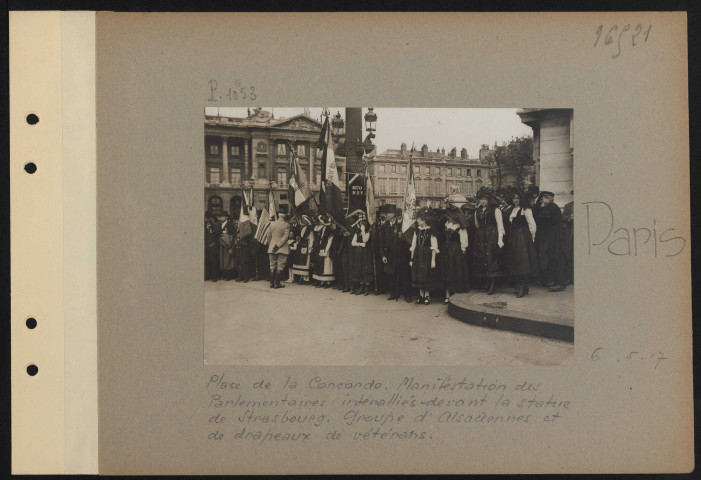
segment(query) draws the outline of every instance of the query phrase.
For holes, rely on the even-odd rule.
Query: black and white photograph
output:
[[[211,108],[204,108],[204,229],[205,363],[212,365],[572,365],[574,352],[573,139],[573,110],[554,108],[482,109],[335,107],[303,107]]]

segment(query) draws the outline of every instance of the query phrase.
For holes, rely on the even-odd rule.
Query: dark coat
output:
[[[383,272],[387,274],[396,274],[397,268],[399,261],[399,255],[402,231],[401,233],[401,225],[397,222],[393,225],[388,221],[381,226],[378,233],[379,257],[387,257],[387,263],[383,263]]]
[[[563,251],[562,244],[564,230],[562,222],[562,213],[559,207],[553,202],[545,206],[536,205],[533,209],[533,215],[537,227],[535,244],[539,262],[541,269],[545,269],[551,260],[558,260]]]

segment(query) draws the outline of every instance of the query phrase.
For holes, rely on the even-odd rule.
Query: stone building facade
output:
[[[248,199],[260,210],[267,205],[269,189],[273,189],[279,211],[287,212],[289,208],[288,194],[289,140],[295,150],[312,189],[318,199],[322,152],[317,146],[322,124],[305,114],[276,120],[270,112],[256,108],[245,118],[238,118],[204,115],[205,210],[219,208],[236,216],[240,209],[244,188],[248,196],[253,189],[253,199]],[[346,158],[335,156],[340,178],[344,178]],[[334,144],[343,138],[334,136]],[[345,192],[345,185],[341,185],[341,191]]]
[[[535,180],[541,191],[552,191],[555,195],[554,201],[561,207],[574,199],[571,193],[573,189],[573,154],[574,150],[573,123],[573,109],[545,109],[525,108],[516,111],[522,122],[533,129],[533,156],[535,164]]]
[[[444,148],[431,153],[426,144],[419,150],[415,150],[413,155],[414,177],[417,194],[417,206],[445,207],[445,200],[449,195],[458,193],[467,196],[474,195],[480,186],[490,186],[488,158],[482,160],[469,157],[464,147],[458,156],[456,147],[446,154]],[[394,204],[401,208],[407,186],[409,157],[411,153],[403,142],[400,149],[390,149],[371,159],[369,166],[373,181],[376,205]]]

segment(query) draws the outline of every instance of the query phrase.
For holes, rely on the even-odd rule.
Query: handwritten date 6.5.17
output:
[[[649,37],[652,26],[652,24],[647,25],[639,24],[633,27],[630,23],[623,26],[616,25],[610,26],[598,25],[593,46],[596,47],[601,44],[605,47],[614,44],[615,51],[612,53],[611,58],[619,58],[623,47],[629,41],[633,47],[646,43]],[[604,37],[602,42],[600,42],[602,36]],[[628,39],[628,34],[631,37]]]

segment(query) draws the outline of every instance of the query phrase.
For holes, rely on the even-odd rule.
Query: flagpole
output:
[[[377,273],[375,253],[375,244],[377,235],[376,234],[379,227],[379,223],[375,220],[373,226],[373,230],[374,230],[371,234],[371,239],[370,246],[372,250],[373,266],[374,287],[375,295],[379,295],[379,291],[377,279]],[[369,173],[369,168],[368,164],[367,155],[363,155],[363,159],[365,163],[365,168],[362,175],[365,179],[366,208],[368,211],[371,208],[375,208],[375,205],[368,205],[367,200],[367,182],[371,181],[369,175],[365,175],[365,172]],[[368,219],[370,215],[370,212],[367,212]]]

